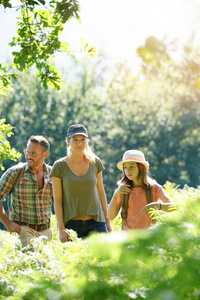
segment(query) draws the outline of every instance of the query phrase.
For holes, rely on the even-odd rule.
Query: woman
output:
[[[107,216],[107,201],[103,184],[102,174],[103,166],[101,161],[92,151],[88,144],[88,134],[86,128],[80,124],[75,124],[68,128],[66,141],[68,146],[67,156],[56,161],[53,166],[51,173],[53,187],[55,211],[59,233],[60,242],[66,242],[70,240],[70,237],[65,229],[72,229],[77,232],[78,237],[86,237],[92,232],[104,232],[111,231],[111,227],[110,222]]]
[[[122,161],[117,164],[117,166],[123,173],[123,177],[118,183],[118,187],[115,191],[111,200],[108,211],[108,215],[111,220],[115,218],[119,211],[122,206],[122,195],[130,193],[128,202],[128,206],[125,227],[124,225],[124,229],[145,228],[149,226],[153,222],[149,215],[150,208],[153,208],[164,211],[172,210],[172,204],[169,197],[166,194],[160,185],[153,179],[148,176],[149,164],[145,159],[143,152],[136,150],[129,150],[124,153]],[[152,197],[153,202],[148,204],[145,190],[149,189],[152,191]]]

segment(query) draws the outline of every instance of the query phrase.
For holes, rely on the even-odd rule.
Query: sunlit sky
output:
[[[180,44],[184,44],[190,37],[192,32],[196,31],[196,42],[200,41],[200,0],[104,0],[79,0],[81,10],[80,14],[81,20],[81,25],[75,19],[70,20],[65,27],[65,31],[61,39],[71,43],[71,48],[78,50],[80,46],[80,40],[82,36],[91,45],[96,46],[99,51],[103,49],[113,60],[124,59],[133,60],[137,58],[136,49],[144,44],[146,39],[152,35],[159,39],[169,42],[174,39],[178,39]],[[12,37],[15,33],[16,28],[15,24],[17,13],[13,10],[6,10],[6,14],[1,7],[0,12],[0,61],[5,60],[12,50],[6,45],[11,41]],[[63,64],[63,57],[60,56]],[[17,4],[16,0],[12,3]],[[56,57],[59,59],[59,55]]]

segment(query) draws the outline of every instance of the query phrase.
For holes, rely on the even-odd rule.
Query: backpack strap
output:
[[[145,191],[147,202],[148,204],[152,202],[153,202],[153,190],[152,185],[149,189],[145,189]]]
[[[46,163],[47,172],[48,170],[48,175],[49,175],[52,169],[52,166],[51,166],[47,164]]]
[[[121,211],[122,225],[122,229],[123,231],[126,223],[127,215],[128,205],[129,197],[130,193],[126,194],[122,194],[122,207]]]
[[[18,166],[17,171],[15,175],[14,179],[12,183],[11,190],[10,188],[9,194],[13,193],[13,192],[20,180],[24,172],[25,167],[26,163],[20,163]]]

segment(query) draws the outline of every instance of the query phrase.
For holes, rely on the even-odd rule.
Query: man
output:
[[[42,136],[31,136],[27,143],[27,148],[24,150],[26,161],[23,174],[19,182],[12,193],[12,199],[10,219],[6,214],[1,203],[0,204],[0,221],[2,222],[9,232],[14,232],[18,233],[23,247],[27,246],[31,239],[42,235],[47,237],[50,241],[52,238],[52,232],[50,228],[51,211],[52,201],[52,187],[49,175],[51,167],[45,164],[44,161],[48,154],[50,146],[48,141]],[[5,201],[4,196],[12,189],[12,183],[15,177],[19,165],[16,165],[8,169],[2,176],[0,180],[0,201]]]

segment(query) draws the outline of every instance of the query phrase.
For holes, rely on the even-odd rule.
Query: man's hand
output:
[[[5,212],[5,211],[0,201],[0,220],[4,225],[8,231],[12,233],[12,232],[16,232],[16,233],[20,234],[21,230],[21,227],[17,224],[15,223],[11,220],[9,218]]]
[[[21,230],[21,226],[20,226],[14,222],[12,221],[11,220],[7,226],[7,230],[12,233],[16,232],[16,233],[20,234]]]

